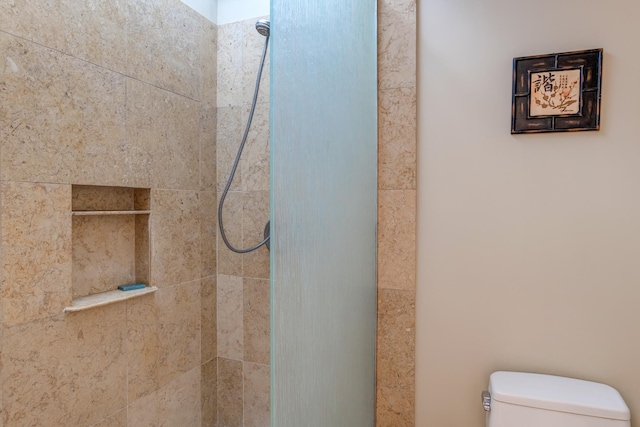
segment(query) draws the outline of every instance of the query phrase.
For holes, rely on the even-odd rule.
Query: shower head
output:
[[[269,37],[270,33],[270,21],[265,19],[261,19],[256,22],[256,29],[261,36]]]

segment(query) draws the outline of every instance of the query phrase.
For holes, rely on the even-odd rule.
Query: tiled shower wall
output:
[[[10,0],[0,2],[0,163],[1,323],[0,426],[213,426],[215,421],[216,350],[216,267],[215,234],[216,176],[215,168],[216,60],[216,27],[177,0]],[[63,308],[72,303],[72,276],[77,265],[71,213],[72,189],[72,184],[150,188],[150,284],[160,288],[155,294],[77,313],[63,314]],[[86,249],[107,254],[119,231],[96,228]]]
[[[415,399],[415,296],[416,274],[416,33],[416,0],[378,0],[378,101],[379,105],[378,194],[378,332],[377,359],[377,426],[382,427],[408,427],[414,425]]]
[[[268,425],[268,254],[265,249],[249,255],[231,254],[219,243],[219,311],[216,315],[216,269],[215,232],[216,170],[215,133],[220,138],[217,186],[221,188],[242,133],[264,38],[253,30],[254,20],[220,26],[218,110],[216,96],[216,27],[176,1],[119,0],[111,2],[61,0],[55,3],[40,1],[0,3],[0,47],[3,63],[0,69],[0,158],[2,242],[2,326],[1,425],[185,425],[214,425],[219,405],[221,425]],[[415,247],[415,0],[381,0],[379,6],[380,139],[378,425],[413,426]],[[71,300],[71,184],[152,187],[152,283],[161,289],[156,295],[73,315],[59,314]],[[260,238],[268,215],[268,64],[254,125],[225,213],[232,242],[248,246]]]
[[[236,254],[227,249],[218,235],[218,353],[218,417],[220,427],[252,426],[265,427],[269,425],[269,345],[270,339],[269,316],[270,305],[269,286],[269,253],[266,246],[247,254]],[[222,193],[244,131],[253,96],[256,77],[265,39],[255,29],[256,18],[218,26],[218,127],[217,131],[218,151],[218,194]],[[269,61],[267,57],[261,83],[260,94],[251,128],[241,162],[226,200],[223,215],[227,237],[236,248],[250,247],[262,240],[264,228],[269,218]]]
[[[378,30],[379,116],[379,213],[378,274],[377,425],[392,427],[414,426],[415,318],[416,142],[416,0],[379,0]],[[218,370],[219,376],[218,403],[220,426],[268,426],[269,385],[269,258],[265,248],[249,255],[239,255],[229,252],[218,238]],[[256,19],[219,26],[218,80],[218,192],[222,190],[246,121],[263,40],[254,30]],[[269,215],[268,98],[268,62],[256,115],[239,172],[229,197],[225,214],[231,239],[248,246],[258,241]]]

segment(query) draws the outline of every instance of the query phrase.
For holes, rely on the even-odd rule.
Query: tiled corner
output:
[[[378,5],[378,80],[380,89],[407,87],[416,87],[417,45],[416,20],[416,0],[379,0]]]
[[[140,80],[192,99],[199,100],[201,88],[201,68],[200,64],[202,19],[198,13],[181,2],[173,0],[138,0],[127,2],[127,24],[126,28],[127,46],[127,74]]]
[[[261,242],[264,238],[264,233],[265,227],[270,219],[270,200],[268,191],[254,191],[244,193],[243,204],[242,228],[243,240],[243,248],[247,248],[255,245]],[[270,252],[264,244],[262,247],[256,250],[242,255],[242,273],[243,277],[261,278],[269,279],[270,275]]]
[[[415,368],[415,291],[410,291],[379,289],[378,294],[377,350],[377,383],[380,385],[399,388],[414,386]]]
[[[243,427],[243,362],[224,358],[218,358],[218,385],[217,389],[218,403],[218,425],[226,427]]]
[[[215,275],[217,271],[217,204],[217,194],[214,192],[199,192],[200,206],[201,230],[200,236],[201,244],[201,276],[204,277]]]
[[[200,293],[201,289],[200,281],[158,290],[155,294],[127,301],[128,381],[129,403],[154,391],[201,364],[201,349],[200,344],[201,334]]]
[[[242,246],[243,206],[244,193],[238,192],[228,192],[222,213],[224,224],[225,235],[230,243],[237,248]],[[222,232],[218,229],[218,248],[217,252],[218,260],[217,264],[218,274],[234,276],[241,276],[243,269],[243,255],[233,252],[227,248],[222,238]],[[217,197],[222,197],[219,193]]]
[[[415,290],[416,277],[416,190],[379,190],[378,195],[378,281],[378,287],[384,289],[392,289]]]
[[[379,189],[416,189],[416,88],[400,88],[398,89],[379,90],[379,134],[378,167]]]
[[[14,325],[48,317],[59,314],[72,301],[71,288],[72,267],[71,262],[71,187],[67,185],[3,182],[0,186],[0,198],[2,202],[1,222],[2,280],[2,302],[3,324]]]
[[[269,103],[263,103],[256,106],[241,163],[242,187],[244,191],[269,191],[270,187],[270,154],[269,150],[270,126],[270,107]],[[244,111],[243,118],[243,123],[247,119],[251,108],[247,106]]]
[[[179,376],[164,385],[159,389],[129,404],[128,409],[128,427],[185,426],[201,426],[201,368],[199,366]]]
[[[224,358],[241,360],[243,356],[243,281],[241,277],[218,275],[217,292],[217,340],[218,356]]]
[[[202,365],[201,376],[201,401],[202,427],[217,427],[217,358],[215,358]]]
[[[214,359],[217,355],[217,288],[215,275],[201,279],[201,359],[203,363]]]
[[[222,192],[227,182],[244,132],[243,114],[244,108],[236,106],[228,106],[226,107],[218,107],[217,112],[216,154],[217,166],[217,173],[218,193]],[[242,188],[242,168],[239,164],[230,188],[231,191],[240,191]]]
[[[270,427],[270,367],[244,362],[244,427]]]
[[[195,280],[201,278],[201,244],[200,237],[201,227],[199,194],[193,191],[151,190],[151,197],[152,208],[151,227],[151,282],[153,286],[165,287]]]
[[[5,89],[0,92],[0,136],[3,140],[0,162],[1,178],[7,180],[57,183],[71,183],[113,185],[122,185],[126,153],[124,138],[124,108],[125,94],[124,77],[115,73],[25,40],[0,32],[0,51],[9,65],[0,76],[0,84]]]
[[[243,361],[265,365],[269,365],[270,355],[270,289],[268,280],[244,278],[243,326],[244,332],[243,336],[244,352]]]
[[[216,191],[217,168],[216,151],[217,113],[217,108],[209,104],[201,103],[200,107],[200,191]]]
[[[116,412],[126,406],[126,360],[125,304],[115,304],[91,310],[39,320],[24,324],[4,328],[2,382],[5,425],[58,425],[91,425]]]
[[[127,92],[126,113],[127,117],[126,136],[128,144],[127,151],[127,173],[128,186],[170,189],[196,190],[200,189],[200,110],[196,101],[128,77],[126,81]]]

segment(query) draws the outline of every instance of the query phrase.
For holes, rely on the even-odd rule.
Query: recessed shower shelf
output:
[[[115,303],[138,297],[156,292],[159,288],[153,286],[142,289],[127,291],[116,290],[104,292],[74,299],[71,306],[67,307],[62,311],[66,312],[76,312]]]
[[[86,210],[88,211],[72,211],[72,216],[95,216],[118,215],[138,215],[149,214],[152,212],[149,210],[129,210],[123,211],[125,210],[118,211],[114,210],[92,211]]]

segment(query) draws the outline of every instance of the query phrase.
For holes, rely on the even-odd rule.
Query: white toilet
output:
[[[494,372],[490,377],[489,390],[482,393],[484,408],[487,412],[486,427],[630,427],[630,411],[618,391],[611,387],[603,384],[556,376],[515,372]]]

